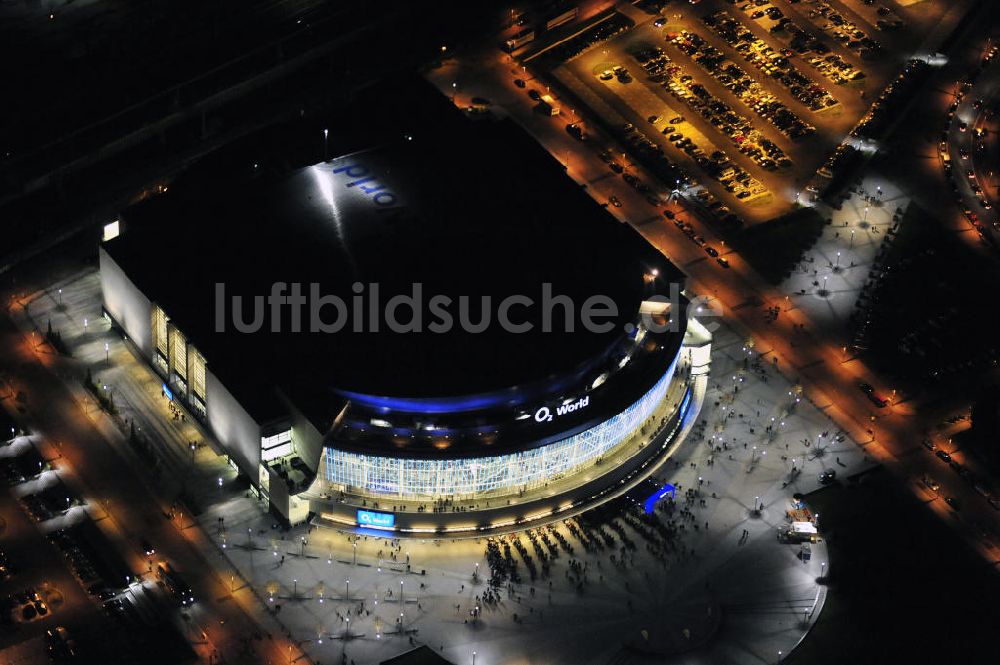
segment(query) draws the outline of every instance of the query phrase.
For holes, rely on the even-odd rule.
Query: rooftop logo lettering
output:
[[[344,185],[348,188],[358,187],[360,191],[369,196],[374,203],[381,207],[390,207],[396,205],[397,201],[396,195],[387,189],[387,185],[379,182],[375,175],[371,175],[368,167],[358,164],[351,164],[338,167],[332,170],[332,174],[341,174],[354,179]]]

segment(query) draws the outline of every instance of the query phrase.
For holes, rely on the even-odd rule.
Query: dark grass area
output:
[[[826,222],[812,207],[805,207],[793,211],[775,219],[740,231],[733,239],[733,244],[742,257],[762,276],[770,283],[777,284],[790,275],[792,269],[801,259],[804,253],[813,246],[819,237]]]
[[[829,595],[819,619],[804,641],[785,661],[789,665],[819,665],[913,663],[996,663],[1000,658],[995,635],[1000,624],[1000,575],[953,533],[948,526],[905,491],[883,469],[876,469],[856,482],[827,487],[808,496],[809,504],[818,512],[830,552]]]
[[[864,357],[881,371],[905,379],[943,381],[958,376],[969,377],[968,371],[988,370],[996,365],[998,340],[994,330],[983,322],[991,318],[987,312],[1000,289],[1000,264],[970,244],[969,234],[958,235],[943,228],[931,212],[913,204],[906,210],[896,235],[886,239],[888,249],[884,263],[885,274],[870,292],[873,303],[866,335],[856,338],[868,350]],[[858,309],[857,324],[862,327],[865,317]]]

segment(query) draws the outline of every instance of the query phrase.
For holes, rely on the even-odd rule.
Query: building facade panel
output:
[[[151,302],[136,286],[103,248],[99,249],[100,273],[104,307],[117,324],[123,328],[135,345],[139,347],[147,357],[152,355],[151,311]]]
[[[214,434],[243,472],[253,479],[258,478],[259,472],[261,444],[261,427],[239,403],[210,369],[206,369],[206,394],[207,420]]]

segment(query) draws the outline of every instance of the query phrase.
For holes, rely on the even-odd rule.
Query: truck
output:
[[[557,104],[551,95],[546,94],[542,95],[536,108],[542,114],[550,116],[556,116],[560,114],[560,110]]]
[[[569,5],[558,8],[549,14],[545,21],[545,30],[551,30],[572,20],[578,16],[579,10],[578,6],[574,5]]]
[[[188,606],[194,603],[195,600],[193,592],[190,587],[176,571],[172,567],[169,563],[163,562],[158,565],[156,573],[159,581],[171,596],[182,606]]]
[[[818,541],[819,534],[815,525],[807,521],[793,521],[780,530],[778,535],[780,542],[791,543],[813,543]]]
[[[534,40],[535,32],[533,28],[527,28],[518,32],[505,42],[505,47],[508,52],[512,52]]]

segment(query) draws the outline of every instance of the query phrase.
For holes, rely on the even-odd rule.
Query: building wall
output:
[[[638,400],[623,411],[591,428],[550,445],[521,452],[495,456],[441,460],[412,459],[358,454],[326,447],[322,460],[321,477],[335,492],[343,488],[352,493],[417,500],[464,497],[475,497],[491,494],[505,496],[547,485],[550,481],[577,474],[593,465],[595,461],[630,439],[643,425],[663,399],[671,383],[677,362],[676,358],[657,383]]]
[[[259,473],[261,428],[212,372],[209,366],[206,370],[206,398],[207,420],[216,438],[228,451],[240,468],[256,485]]]
[[[302,414],[290,401],[286,401],[286,405],[291,415],[292,436],[298,456],[315,472],[318,472],[323,451],[323,436],[316,428],[311,421]]]
[[[104,307],[125,331],[136,346],[141,349],[147,358],[151,358],[153,351],[152,341],[151,302],[125,274],[117,263],[100,246],[99,251],[100,273]]]

